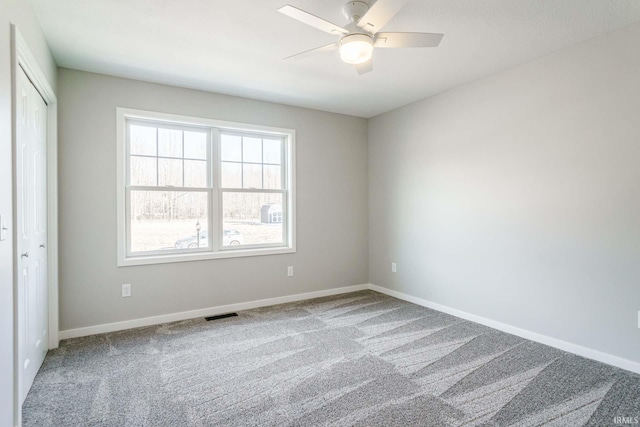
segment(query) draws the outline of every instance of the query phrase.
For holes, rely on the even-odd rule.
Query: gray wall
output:
[[[487,318],[640,362],[640,330],[637,323],[640,306],[640,53],[640,23],[378,117],[369,120],[370,282]],[[390,262],[398,262],[398,273],[391,274]]]
[[[0,0],[0,215],[7,218],[9,238],[0,242],[0,427],[12,425],[14,416],[13,407],[13,289],[13,241],[11,237],[13,226],[11,221],[12,205],[12,141],[11,66],[10,24],[14,23],[27,42],[39,65],[54,90],[56,83],[56,65],[31,9],[26,0]]]
[[[83,72],[59,68],[60,272],[60,329],[64,330],[221,305],[367,283],[368,275],[367,123],[365,119]],[[293,254],[178,263],[117,268],[116,261],[116,106],[295,129],[297,133],[297,252]],[[129,282],[133,285],[132,298],[121,298],[120,285]],[[287,265],[294,265],[295,277],[287,278]]]

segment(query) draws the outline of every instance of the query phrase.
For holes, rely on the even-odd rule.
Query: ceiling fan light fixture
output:
[[[373,40],[370,36],[363,34],[352,34],[344,37],[340,40],[339,47],[340,58],[346,63],[351,64],[361,64],[370,60],[373,52]]]

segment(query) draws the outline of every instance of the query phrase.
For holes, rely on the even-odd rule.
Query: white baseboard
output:
[[[578,345],[503,323],[446,306],[376,285],[369,284],[369,289],[378,292],[400,299],[477,323],[517,336],[553,347],[571,353],[640,374],[640,363]]]
[[[144,318],[118,322],[60,331],[58,336],[61,340],[124,330],[140,327],[149,326],[165,323],[215,315],[226,313],[304,300],[328,296],[365,290],[369,289],[369,285],[363,284],[337,288],[259,300],[213,307]]]

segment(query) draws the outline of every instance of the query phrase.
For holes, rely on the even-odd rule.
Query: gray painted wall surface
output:
[[[12,144],[11,63],[10,24],[14,23],[27,42],[39,65],[54,90],[56,86],[56,65],[30,6],[26,0],[0,0],[0,215],[6,217],[9,230],[7,240],[0,241],[0,427],[13,425],[13,338],[13,241],[12,237],[13,225],[11,220],[12,208]]]
[[[640,61],[640,23],[518,67],[369,120],[370,282],[484,317],[640,362],[640,330],[637,323],[640,304]],[[390,262],[398,262],[398,273],[391,274]]]
[[[59,68],[60,272],[60,329],[64,330],[221,305],[367,283],[368,277],[367,123],[365,119],[89,73]],[[190,262],[117,268],[116,261],[116,106],[294,129],[297,133],[297,253],[293,254]],[[132,297],[123,299],[120,295],[122,283],[133,284]],[[294,265],[295,277],[287,278],[288,265]]]

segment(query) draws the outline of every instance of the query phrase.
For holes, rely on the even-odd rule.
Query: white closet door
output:
[[[17,95],[17,135],[16,164],[17,214],[18,300],[20,380],[20,402],[23,402],[44,359],[48,348],[48,297],[47,274],[47,222],[46,137],[46,104],[21,68],[19,68]]]

